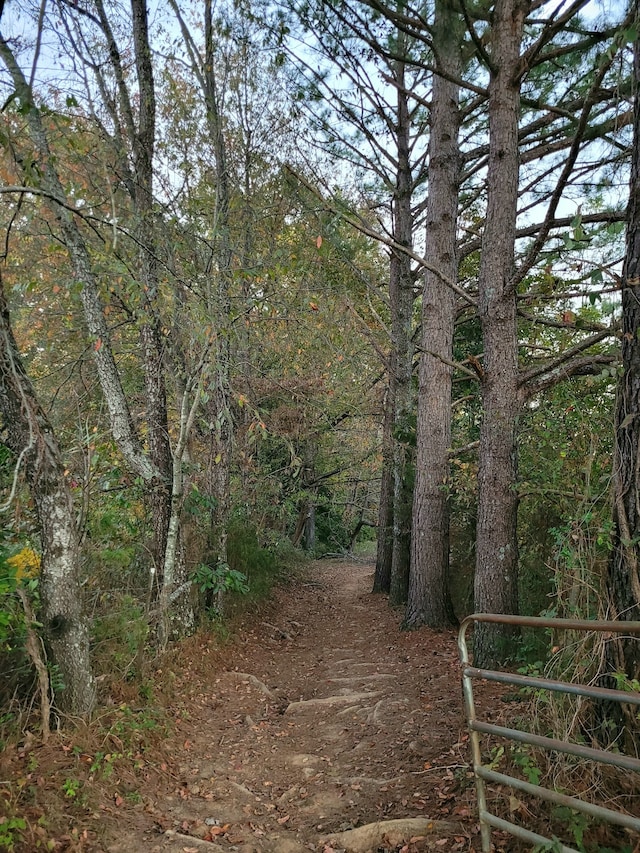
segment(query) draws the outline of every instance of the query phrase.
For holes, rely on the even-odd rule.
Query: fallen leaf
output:
[[[522,809],[523,804],[519,799],[512,795],[509,795],[509,810],[512,814]]]

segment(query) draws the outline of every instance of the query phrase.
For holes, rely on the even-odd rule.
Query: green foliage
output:
[[[533,615],[553,609],[556,615],[594,618],[598,608],[600,578],[608,557],[610,520],[609,485],[611,469],[611,438],[612,376],[588,377],[585,381],[568,380],[553,388],[527,409],[521,424],[519,537],[520,557],[520,596],[521,612]]]
[[[629,678],[627,674],[623,672],[616,672],[611,674],[615,682],[616,689],[631,693],[640,693],[640,680],[636,678]],[[640,708],[636,708],[636,719],[640,725]],[[608,723],[607,722],[606,718],[603,723],[604,724]]]
[[[66,798],[73,800],[76,800],[79,796],[82,785],[81,781],[77,779],[67,778],[62,785],[62,790]]]
[[[101,487],[92,493],[86,520],[85,541],[85,570],[90,586],[99,590],[117,590],[120,595],[125,591],[133,595],[142,593],[146,586],[147,580],[146,564],[147,558],[141,545],[147,524],[144,508],[142,487],[138,484],[130,482],[128,476],[114,464],[114,448],[109,444],[99,445],[93,446],[91,459],[96,479]]]
[[[584,840],[585,833],[591,821],[588,816],[565,806],[554,806],[552,810],[552,818],[565,827],[579,851],[585,851]]]
[[[238,514],[229,524],[227,548],[229,564],[232,569],[242,574],[246,579],[248,597],[253,601],[263,599],[268,596],[274,584],[283,578],[289,570],[301,560],[300,550],[294,548],[288,539],[274,531],[265,536],[266,542],[261,544],[257,530],[243,514]]]
[[[110,778],[113,774],[117,762],[123,758],[123,754],[118,752],[106,753],[98,750],[95,754],[89,770],[90,774],[98,774],[104,779]]]
[[[542,774],[542,770],[537,765],[531,749],[526,745],[521,745],[512,749],[511,757],[515,763],[520,769],[528,783],[535,785],[539,785]]]
[[[246,576],[241,572],[230,568],[228,564],[220,562],[214,567],[201,563],[194,572],[193,579],[202,593],[211,593],[215,595],[226,593],[246,594],[249,589]]]
[[[23,818],[0,816],[0,849],[5,850],[10,853],[14,850],[17,842],[19,842],[21,835],[21,831],[26,829],[26,822]]]
[[[136,669],[136,662],[149,634],[149,622],[142,604],[131,595],[112,593],[102,595],[100,611],[94,620],[92,634],[93,654],[97,671],[111,674],[118,673],[125,679],[140,674]]]
[[[142,708],[133,708],[127,703],[122,703],[116,710],[112,721],[108,728],[107,736],[115,735],[122,751],[126,753],[142,750],[150,738],[167,732],[167,723],[162,708],[155,704],[151,703],[147,706]]]
[[[34,683],[32,663],[25,650],[26,630],[24,610],[17,593],[19,588],[26,592],[36,612],[39,604],[39,581],[40,557],[33,548],[23,543],[22,546],[10,544],[4,547],[0,546],[0,709],[4,708],[12,698],[27,699]],[[13,714],[0,714],[0,728],[8,733],[18,720]]]
[[[58,665],[50,662],[48,665],[50,686],[54,694],[57,692],[62,692],[66,686]]]
[[[570,618],[598,618],[600,605],[601,579],[604,575],[611,548],[611,535],[612,523],[610,518],[603,514],[607,511],[601,506],[588,507],[582,516],[577,516],[569,524],[549,530],[556,545],[555,561],[556,569],[554,577],[555,596],[554,615]]]
[[[350,542],[350,533],[344,511],[333,502],[332,497],[326,490],[322,490],[317,496],[317,503],[315,511],[315,518],[316,540],[314,552],[318,557],[328,553],[344,553]]]
[[[0,554],[0,653],[11,650],[16,632],[20,623],[20,613],[17,603],[17,599],[14,595],[17,585],[16,575],[7,562],[8,553]]]

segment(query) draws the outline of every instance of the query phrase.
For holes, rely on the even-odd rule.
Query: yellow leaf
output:
[[[509,810],[512,814],[522,809],[522,802],[514,796],[510,794],[509,799]]]

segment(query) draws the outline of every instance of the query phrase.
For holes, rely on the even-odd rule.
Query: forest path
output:
[[[189,710],[176,721],[176,735],[165,743],[166,784],[143,791],[144,802],[105,847],[111,853],[145,850],[155,853],[303,853],[308,850],[362,853],[479,850],[455,636],[426,630],[408,633],[399,631],[399,615],[389,608],[385,597],[372,595],[373,566],[356,562],[327,560],[314,563],[304,579],[279,592],[268,612],[255,617],[223,651],[210,683],[204,684],[186,672],[177,687],[182,707]]]

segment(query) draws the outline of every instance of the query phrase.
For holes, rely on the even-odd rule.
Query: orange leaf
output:
[[[52,290],[54,294],[60,293],[61,287],[57,284],[53,286]]]
[[[94,350],[97,351],[101,348],[102,344],[102,342],[101,338],[98,338],[94,344]]]
[[[316,240],[316,245],[318,249],[320,249],[322,245],[323,241],[323,239],[321,235],[319,235]]]

